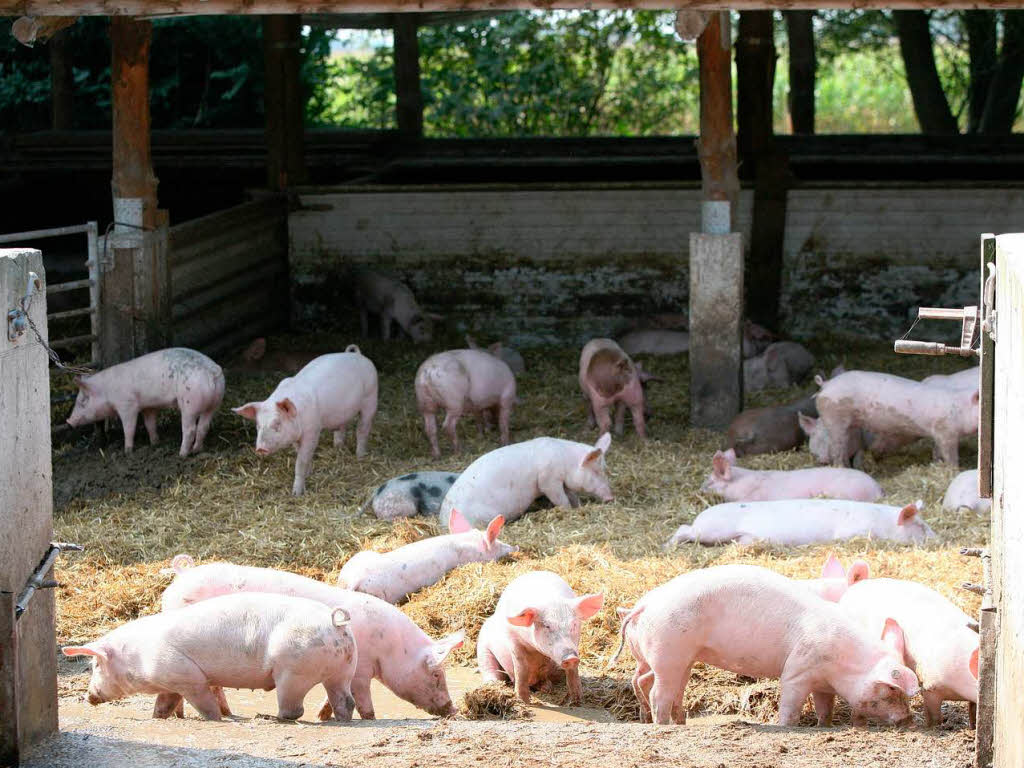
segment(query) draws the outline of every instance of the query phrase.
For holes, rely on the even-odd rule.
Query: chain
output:
[[[38,341],[46,351],[51,361],[57,368],[73,374],[88,375],[95,373],[95,371],[88,367],[71,364],[64,364],[58,355],[44,340],[37,328],[29,313],[26,303],[26,297],[23,297],[20,302],[21,308],[27,321],[29,326],[35,335]]]

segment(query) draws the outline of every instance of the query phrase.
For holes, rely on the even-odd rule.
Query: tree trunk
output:
[[[51,68],[51,129],[56,130],[71,130],[73,111],[73,81],[72,56],[68,32],[63,30],[56,33],[48,42]]]
[[[997,64],[997,39],[996,14],[990,11],[967,10],[963,17],[968,36],[969,58],[968,122],[967,133],[979,133],[984,110]]]
[[[893,11],[908,83],[910,89],[915,111],[922,133],[944,135],[954,135],[958,133],[957,122],[950,109],[937,72],[929,25],[929,17],[923,10]]]
[[[1011,134],[1016,115],[1024,73],[1024,11],[1005,11],[1004,16],[1004,28],[1003,41],[998,63],[990,85],[980,126],[980,134]]]
[[[815,43],[813,31],[814,11],[786,11],[785,16],[789,48],[789,85],[788,104],[793,134],[814,134],[816,60]]]

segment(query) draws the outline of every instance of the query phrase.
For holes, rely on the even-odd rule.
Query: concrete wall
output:
[[[52,484],[48,356],[30,329],[17,341],[8,340],[6,316],[25,292],[30,270],[46,281],[40,251],[32,249],[0,249],[0,299],[3,303],[0,336],[0,591],[18,595],[48,550],[52,535]],[[53,590],[38,591],[17,626],[19,675],[18,688],[20,723],[19,743],[22,748],[57,729],[55,619]],[[31,303],[30,316],[45,339],[47,333],[45,292],[40,292]],[[7,675],[10,670],[0,668],[0,675]],[[9,715],[0,711],[0,722]]]
[[[623,318],[688,309],[688,235],[699,227],[700,193],[696,188],[669,185],[562,187],[357,187],[302,190],[289,220],[294,318],[330,318],[348,307],[344,274],[349,264],[372,263],[405,279],[429,309],[455,316],[463,325],[491,337],[503,336],[520,344],[559,340],[579,341],[620,328]],[[786,332],[802,336],[825,330],[899,336],[908,328],[908,311],[920,305],[955,305],[977,301],[977,242],[980,232],[1015,229],[1024,218],[1024,190],[992,187],[948,188],[860,187],[793,190],[788,199],[782,307]],[[737,226],[749,243],[751,195],[743,192]]]

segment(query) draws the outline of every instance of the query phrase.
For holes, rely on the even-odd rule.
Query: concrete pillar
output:
[[[0,297],[3,301],[0,334],[0,566],[0,765],[14,764],[19,752],[57,730],[56,661],[54,591],[38,590],[19,622],[11,622],[12,604],[47,553],[52,539],[52,484],[48,356],[30,327],[14,340],[8,338],[8,311],[17,308],[34,272],[40,279],[40,288],[29,306],[29,315],[45,340],[47,336],[45,277],[40,251],[32,249],[0,249]]]

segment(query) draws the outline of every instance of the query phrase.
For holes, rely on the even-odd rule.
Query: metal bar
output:
[[[0,591],[0,714],[0,767],[17,766],[19,762],[19,700],[18,637],[15,614],[15,597],[13,593]]]
[[[49,314],[47,316],[48,321],[58,320],[63,319],[93,314],[96,312],[96,309],[90,306],[77,309],[70,310]]]
[[[18,597],[15,606],[15,620],[19,619],[27,608],[36,590],[55,587],[56,583],[46,578],[57,558],[63,551],[70,550],[79,551],[83,549],[80,545],[58,542],[51,542],[50,547],[43,559],[30,576],[24,589]]]
[[[965,309],[938,308],[920,307],[918,315],[919,319],[925,319],[962,320],[965,315]]]
[[[89,334],[55,340],[50,340],[49,345],[54,348],[67,348],[76,344],[94,341],[96,337],[92,334]]]
[[[83,234],[88,232],[89,224],[38,230],[6,234],[0,234],[0,243],[18,243],[22,241],[75,234]]]
[[[90,287],[93,281],[89,279],[84,279],[80,280],[50,285],[47,285],[46,291],[47,295],[83,288]]]
[[[100,309],[100,287],[101,283],[99,271],[98,248],[98,229],[97,222],[91,220],[87,225],[87,246],[88,256],[86,264],[89,276],[90,307],[94,310],[90,317],[90,332],[95,338],[92,344],[91,355],[93,360],[98,361],[102,359],[101,350],[101,326],[99,313]]]

